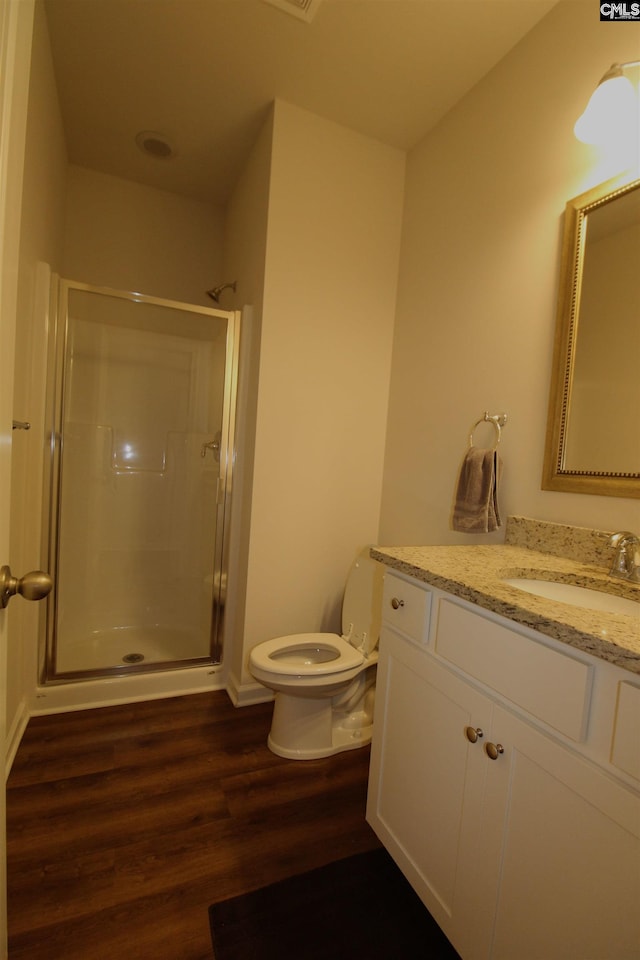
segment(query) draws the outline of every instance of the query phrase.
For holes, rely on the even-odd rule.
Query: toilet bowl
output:
[[[357,556],[349,573],[342,606],[342,636],[330,633],[304,633],[274,638],[257,644],[250,653],[249,668],[255,679],[276,693],[268,747],[277,755],[291,759],[314,759],[363,746],[371,740],[375,691],[375,677],[381,612],[383,565],[371,559],[368,546]]]

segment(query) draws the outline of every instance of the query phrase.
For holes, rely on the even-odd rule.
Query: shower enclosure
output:
[[[46,647],[41,663],[41,680],[48,683],[220,663],[222,654],[237,367],[239,314],[60,280],[57,324],[51,350],[52,385],[50,403],[52,417],[49,562],[55,585],[48,601]]]

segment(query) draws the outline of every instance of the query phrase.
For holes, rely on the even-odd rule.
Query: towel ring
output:
[[[473,434],[478,425],[484,422],[488,422],[492,424],[496,432],[495,441],[492,449],[495,450],[500,442],[501,436],[501,428],[505,425],[507,418],[506,414],[489,415],[486,410],[483,417],[476,421],[471,428],[469,436],[469,448],[473,447]]]

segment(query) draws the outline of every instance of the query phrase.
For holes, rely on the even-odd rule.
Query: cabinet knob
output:
[[[470,726],[465,726],[465,733],[466,737],[471,743],[475,743],[479,739],[483,738],[483,732],[481,728],[474,728]]]
[[[396,610],[404,606],[404,600],[393,597],[391,600],[391,605],[394,610]]]
[[[504,753],[504,747],[500,744],[495,744],[492,742],[488,742],[485,746],[485,751],[488,757],[492,760],[498,759],[498,756]]]

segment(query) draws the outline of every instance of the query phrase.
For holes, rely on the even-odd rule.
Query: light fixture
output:
[[[624,69],[640,65],[640,59],[620,64],[614,63],[601,79],[584,112],[574,126],[574,132],[577,139],[588,144],[604,144],[638,130],[640,103],[632,82],[624,74]]]

